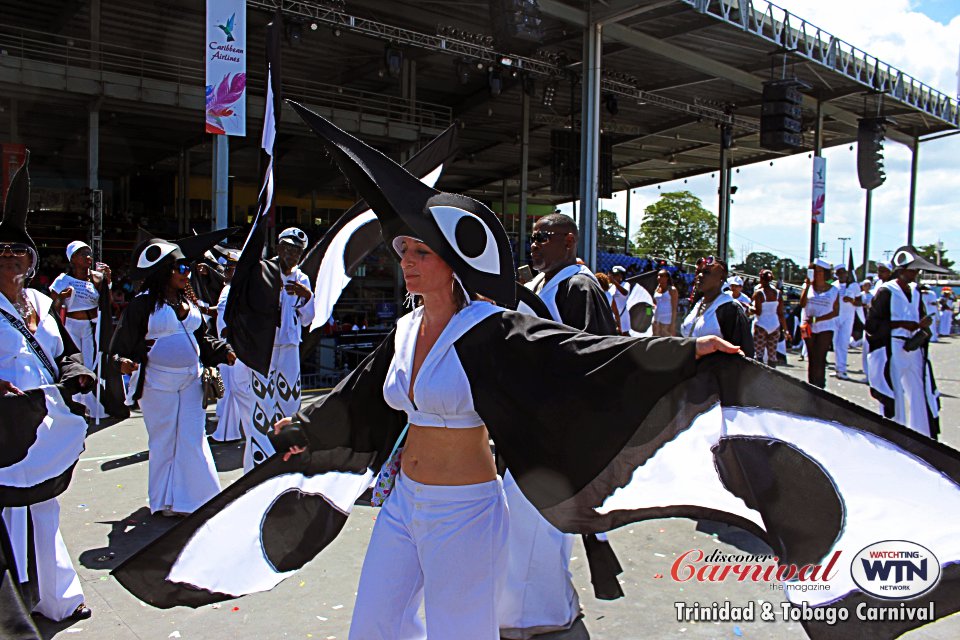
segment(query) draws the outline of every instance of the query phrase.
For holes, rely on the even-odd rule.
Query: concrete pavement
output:
[[[377,509],[357,506],[343,534],[316,560],[272,591],[199,609],[158,610],[137,601],[108,574],[121,561],[174,523],[169,519],[150,515],[146,506],[147,460],[146,434],[139,414],[121,423],[93,428],[69,490],[61,497],[63,534],[80,575],[93,618],[79,623],[56,625],[41,621],[45,637],[120,640],[180,638],[190,640],[287,638],[346,639],[361,565]],[[594,600],[581,544],[576,542],[572,566],[583,605],[586,625],[594,639],[675,638],[730,639],[805,638],[798,622],[678,623],[675,602],[708,604],[728,600],[739,607],[751,601],[783,602],[782,593],[766,584],[738,583],[709,584],[681,583],[654,575],[668,573],[674,558],[688,550],[769,553],[765,546],[748,534],[722,527],[720,536],[696,530],[696,523],[682,518],[636,523],[609,534],[625,570],[621,577],[626,598],[612,602]],[[942,441],[957,449],[960,445],[960,336],[931,346],[935,369],[943,396]],[[237,479],[242,469],[240,444],[215,445],[214,453],[223,487]],[[960,616],[954,616],[911,633],[906,637],[939,640],[960,638]],[[875,407],[864,384],[828,379],[828,389],[864,406]],[[792,354],[787,372],[805,380],[806,366]],[[859,352],[851,352],[851,375],[859,377]]]

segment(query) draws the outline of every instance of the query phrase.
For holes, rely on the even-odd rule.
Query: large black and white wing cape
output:
[[[28,391],[23,396],[7,395],[0,397],[0,507],[25,506],[53,498],[66,490],[78,459],[84,448],[87,425],[83,417],[72,412],[59,387],[51,385]]]
[[[910,604],[935,601],[937,617],[960,610],[960,454],[839,398],[738,356],[714,356],[695,363],[693,340],[593,336],[508,310],[483,319],[454,344],[471,386],[474,402],[508,467],[531,502],[558,528],[575,534],[607,531],[631,522],[664,517],[710,518],[741,526],[766,540],[785,564],[819,564],[839,551],[844,559],[826,591],[788,592],[790,599],[813,607],[883,603],[859,588],[849,569],[858,551],[880,540],[907,540],[932,550],[943,573],[937,586]],[[300,470],[273,459],[247,476],[116,570],[117,578],[140,598],[159,607],[201,604],[268,588],[317,554],[342,527],[352,498],[368,487],[401,430],[404,416],[383,404],[382,385],[392,353],[392,337],[322,402],[303,411],[311,441],[311,456]],[[923,623],[915,621],[872,623],[853,619],[833,626],[805,623],[814,638],[855,637],[867,628],[872,637],[891,638]],[[260,534],[237,542],[257,567],[252,576],[239,576],[238,549],[223,543],[243,528]],[[215,515],[231,529],[207,527]],[[319,493],[324,498],[305,502],[298,496]],[[299,485],[315,475],[316,486]],[[323,510],[300,505],[330,505]]]
[[[326,397],[305,408],[300,415],[310,428],[311,452],[286,462],[274,455],[118,567],[113,573],[119,582],[141,600],[159,608],[179,606],[196,607],[273,588],[322,551],[340,533],[356,499],[369,488],[403,428],[405,415],[388,407],[383,400],[383,382],[393,354],[394,338],[392,332],[380,347]]]

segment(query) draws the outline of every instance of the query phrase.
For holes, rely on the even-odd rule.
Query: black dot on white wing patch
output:
[[[500,258],[496,239],[492,231],[479,217],[472,213],[454,206],[433,206],[429,209],[439,229],[454,251],[472,268],[481,272],[496,275],[501,273]]]
[[[137,268],[149,268],[168,255],[178,247],[173,244],[162,242],[158,242],[152,244],[145,248],[138,258],[137,263]]]
[[[293,571],[300,568],[315,556],[318,551],[326,546],[330,540],[320,539],[314,535],[290,536],[290,523],[295,522],[303,526],[297,531],[338,532],[346,518],[344,514],[333,508],[322,495],[306,493],[298,489],[288,489],[277,497],[264,514],[261,527],[261,540],[266,560],[279,572]],[[297,539],[296,544],[291,544],[293,539]]]
[[[475,258],[483,254],[487,242],[485,226],[478,219],[466,216],[463,216],[457,223],[455,230],[455,235],[456,245],[468,258]]]

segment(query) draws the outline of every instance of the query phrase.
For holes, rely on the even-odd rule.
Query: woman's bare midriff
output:
[[[410,425],[401,459],[402,471],[413,481],[429,485],[469,485],[491,481],[496,478],[496,469],[490,447],[488,434],[485,426],[457,429]]]

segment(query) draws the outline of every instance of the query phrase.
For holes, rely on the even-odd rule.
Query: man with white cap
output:
[[[307,245],[307,234],[299,228],[289,227],[278,235],[277,256],[264,262],[273,263],[273,271],[279,271],[281,289],[274,309],[278,310],[279,322],[275,331],[268,375],[264,377],[250,366],[245,380],[239,381],[234,373],[235,394],[245,428],[247,439],[244,456],[244,470],[248,471],[268,458],[274,451],[267,434],[273,424],[282,417],[293,415],[300,409],[301,393],[299,348],[303,328],[311,326],[315,314],[314,305],[309,303],[313,295],[309,278],[298,266]],[[230,335],[230,319],[225,317],[228,335]],[[270,305],[270,300],[263,300],[264,307]]]
[[[616,265],[611,268],[610,277],[611,283],[609,291],[613,299],[613,305],[615,306],[620,318],[620,329],[622,334],[628,335],[630,330],[630,321],[629,314],[626,310],[626,304],[630,289],[630,283],[625,281],[626,273],[626,269],[620,265]]]
[[[745,313],[749,313],[752,302],[750,297],[743,293],[744,282],[742,277],[734,275],[727,279],[726,284],[729,288],[731,297],[743,307]]]
[[[848,354],[857,308],[862,305],[860,294],[860,286],[842,263],[835,266],[839,303],[839,315],[836,320],[833,337],[833,347],[835,355],[835,377],[840,380],[849,380],[847,369]]]
[[[107,296],[111,281],[111,271],[108,265],[99,262],[95,271],[91,247],[80,240],[69,242],[66,248],[66,255],[69,265],[68,270],[60,275],[49,285],[55,313],[65,307],[65,327],[82,354],[84,366],[95,371],[98,348],[96,341],[97,335],[99,299],[102,291]],[[107,414],[97,401],[95,393],[87,393],[74,398],[85,406],[90,418],[104,418]]]

